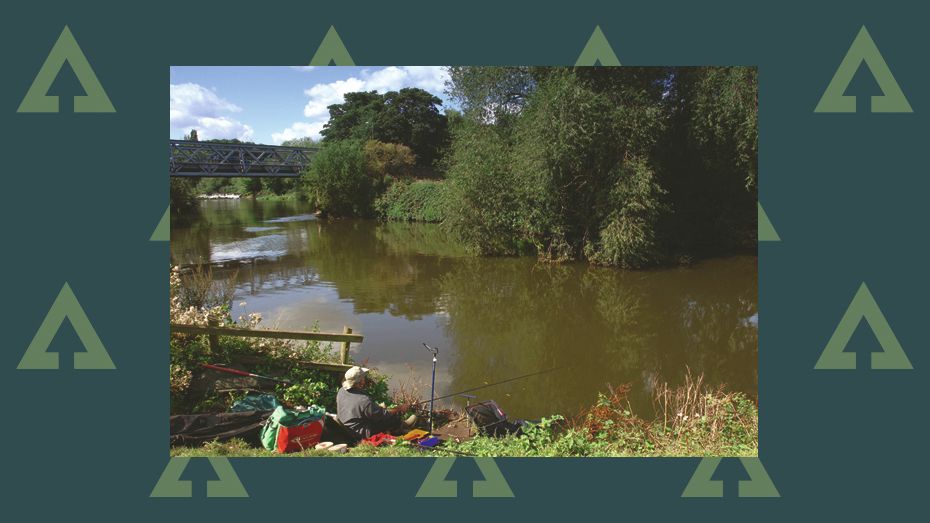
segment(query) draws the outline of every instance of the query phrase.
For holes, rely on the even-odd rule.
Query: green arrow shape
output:
[[[739,481],[738,490],[738,495],[742,498],[746,497],[753,498],[771,497],[775,498],[780,497],[779,493],[767,472],[758,457],[753,458],[740,458],[742,465],[750,477],[750,480],[743,480]]]
[[[84,54],[69,28],[65,26],[17,110],[18,113],[59,113],[59,97],[46,94],[65,63],[69,63],[86,94],[74,96],[74,113],[113,113],[115,109]]]
[[[437,458],[420,487],[415,497],[420,498],[454,498],[458,496],[457,481],[446,479],[457,458]],[[510,498],[515,497],[510,487],[493,458],[473,458],[484,478],[483,480],[474,480],[472,487],[472,496],[476,498]]]
[[[325,36],[311,60],[309,65],[314,66],[327,66],[331,63],[338,66],[351,66],[355,65],[353,60],[343,42],[333,26],[331,26]]]
[[[482,458],[473,458],[484,477],[484,480],[473,481],[473,492],[472,494],[474,498],[513,498],[514,494],[498,466],[493,458],[486,457]]]
[[[190,457],[171,457],[151,493],[149,497],[166,498],[188,498],[192,497],[192,485],[191,481],[181,480],[180,477],[190,461]]]
[[[192,458],[186,457],[172,457],[169,461],[149,497],[168,498],[192,498],[192,482],[188,480],[180,480],[181,476]],[[216,473],[218,480],[207,480],[207,498],[248,498],[248,494],[228,459],[224,457],[209,457],[208,460]]]
[[[48,352],[49,346],[66,318],[69,320],[84,346],[86,352],[74,352],[73,369],[116,369],[108,353],[67,281],[56,298],[16,369],[59,369],[59,354]]]
[[[209,457],[208,459],[217,475],[218,480],[208,480],[207,485],[207,497],[212,498],[218,497],[225,498],[245,498],[249,497],[247,492],[231,464],[227,458],[223,457]]]
[[[600,27],[596,26],[592,34],[575,63],[576,66],[594,66],[599,64],[606,66],[620,66],[621,64]]]
[[[723,498],[723,481],[711,479],[722,459],[718,457],[706,457],[701,460],[683,492],[681,497],[696,498]],[[740,462],[751,479],[739,481],[739,497],[781,497],[768,474],[763,467],[758,457],[753,458],[740,458]]]
[[[152,234],[149,241],[170,241],[170,205],[166,210]]]
[[[764,210],[760,203],[758,206],[758,233],[757,231],[759,241],[780,241],[780,238]]]
[[[699,463],[683,492],[681,497],[695,498],[715,498],[723,497],[723,482],[719,480],[711,480],[712,477],[722,458],[717,457],[708,457],[702,459]]]
[[[856,354],[844,350],[855,331],[860,321],[864,318],[868,323],[884,352],[875,352],[871,354],[871,368],[887,370],[908,370],[913,368],[906,354],[864,281],[857,292],[815,365],[816,370],[834,369],[847,370],[856,369]]]
[[[420,498],[453,498],[457,497],[457,481],[449,480],[445,479],[457,458],[452,457],[448,458],[437,458],[434,462],[419,489],[415,497]]]
[[[865,62],[884,95],[871,97],[871,113],[909,113],[914,112],[866,28],[863,25],[815,108],[814,113],[856,113],[856,97],[843,95],[861,63]]]

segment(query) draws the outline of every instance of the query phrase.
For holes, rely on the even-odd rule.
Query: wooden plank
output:
[[[211,327],[177,324],[170,324],[170,330],[175,333],[216,335],[240,337],[249,337],[302,340],[354,343],[360,343],[364,340],[364,336],[360,334],[326,333],[319,333],[300,331],[281,331],[246,329],[222,327]]]
[[[350,346],[350,342],[343,342],[340,352],[340,360],[342,364],[347,364],[348,360]],[[353,330],[348,326],[344,326],[344,334],[348,335],[352,334]]]

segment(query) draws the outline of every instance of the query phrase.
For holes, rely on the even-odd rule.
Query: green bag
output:
[[[321,406],[311,405],[307,411],[299,412],[286,409],[282,406],[278,406],[266,421],[261,433],[261,440],[264,447],[268,450],[276,450],[278,431],[280,426],[293,426],[308,422],[316,421],[322,418],[325,414],[325,409]]]
[[[228,411],[231,412],[264,411],[272,411],[280,405],[273,394],[262,394],[248,393],[245,397],[235,402]]]

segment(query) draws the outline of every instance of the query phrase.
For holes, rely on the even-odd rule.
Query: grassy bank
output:
[[[658,414],[650,420],[644,419],[631,412],[626,397],[630,386],[619,387],[601,395],[595,404],[571,420],[558,415],[543,419],[540,423],[530,426],[519,436],[493,437],[477,436],[462,442],[446,441],[441,450],[421,450],[408,443],[376,448],[366,445],[359,445],[346,454],[333,454],[326,451],[311,450],[283,455],[250,447],[238,440],[211,443],[199,448],[172,448],[171,456],[300,457],[429,457],[465,454],[476,456],[503,457],[649,457],[672,456],[756,456],[758,452],[758,411],[754,402],[742,393],[729,393],[704,386],[700,377],[689,379],[680,387],[659,386],[654,394]]]

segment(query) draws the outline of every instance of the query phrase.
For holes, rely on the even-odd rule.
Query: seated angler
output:
[[[414,414],[405,419],[401,419],[401,414],[413,408],[413,404],[401,405],[391,409],[385,409],[378,405],[368,396],[366,389],[369,384],[367,373],[370,369],[354,366],[345,372],[343,383],[337,394],[336,402],[337,406],[337,416],[340,422],[357,437],[361,439],[368,438],[375,434],[408,429],[412,428],[418,418]]]

